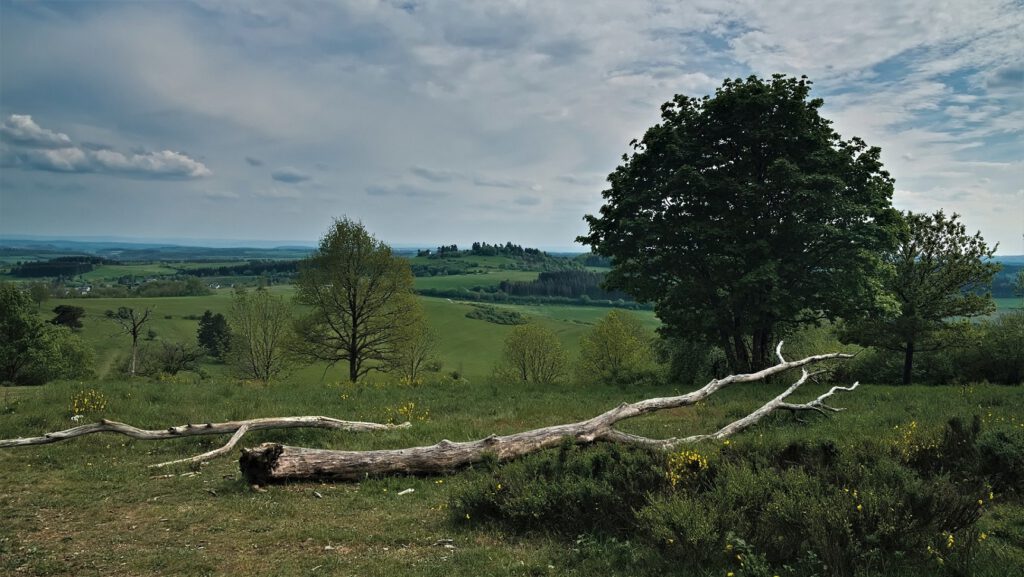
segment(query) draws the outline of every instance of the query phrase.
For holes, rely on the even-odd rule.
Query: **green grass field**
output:
[[[480,473],[469,471],[438,477],[398,477],[343,484],[295,483],[270,487],[266,493],[253,493],[239,477],[235,458],[223,458],[194,473],[183,467],[152,471],[145,466],[209,450],[225,442],[225,437],[145,442],[114,435],[97,435],[56,444],[0,450],[0,573],[15,575],[394,575],[642,575],[642,567],[599,566],[579,556],[574,544],[545,537],[514,538],[488,527],[457,528],[447,521],[448,498]],[[277,415],[325,414],[346,419],[382,420],[385,408],[412,401],[430,413],[410,430],[373,434],[293,430],[259,432],[242,441],[245,446],[273,440],[295,445],[343,449],[394,448],[432,443],[442,438],[464,440],[587,418],[622,402],[679,392],[669,387],[620,388],[613,386],[527,386],[485,382],[427,387],[341,387],[309,382],[290,382],[264,388],[219,381],[173,383],[137,381],[56,383],[33,389],[0,389],[0,438],[33,435],[70,426],[68,404],[75,393],[91,386],[107,397],[107,409],[91,414],[147,427]],[[808,417],[802,423],[780,413],[733,440],[738,444],[759,444],[797,439],[831,440],[844,447],[869,439],[898,441],[897,427],[916,421],[922,433],[937,433],[949,417],[981,414],[988,427],[1018,427],[1024,389],[992,386],[960,388],[866,386],[836,401],[848,410],[831,418]],[[623,429],[645,435],[672,436],[710,430],[750,410],[781,390],[781,385],[752,384],[729,388],[693,409],[669,411],[627,424]],[[979,547],[978,575],[1008,575],[1006,569],[1024,564],[1024,509],[999,494],[979,524],[991,537]],[[799,396],[805,400],[821,392],[824,386],[811,385]],[[444,548],[443,539],[451,539],[454,549]]]
[[[485,474],[480,468],[439,477],[397,477],[342,484],[290,483],[254,493],[239,476],[236,457],[223,458],[195,472],[185,467],[154,471],[146,465],[202,453],[224,444],[224,437],[145,442],[114,435],[97,435],[51,445],[0,450],[0,575],[293,575],[430,576],[647,575],[643,567],[583,555],[581,545],[545,536],[515,537],[489,526],[458,526],[449,520],[450,497]],[[89,414],[87,419],[108,418],[147,428],[255,417],[322,414],[343,419],[385,421],[389,410],[411,401],[430,415],[407,430],[370,434],[298,430],[257,432],[244,438],[242,446],[272,441],[304,446],[354,450],[429,445],[441,439],[466,440],[585,419],[627,401],[686,392],[675,385],[624,387],[609,385],[522,385],[495,381],[491,372],[511,328],[465,317],[474,305],[454,299],[420,297],[430,326],[438,334],[437,353],[445,373],[458,370],[468,382],[402,387],[391,376],[375,376],[359,387],[342,384],[345,367],[304,366],[268,388],[236,382],[221,363],[206,362],[209,379],[199,380],[189,372],[169,380],[125,379],[115,373],[116,362],[127,354],[129,341],[103,313],[119,307],[154,307],[151,327],[159,339],[195,342],[197,318],[206,310],[226,313],[232,293],[225,289],[203,297],[50,300],[43,305],[44,313],[61,303],[86,308],[82,336],[95,351],[97,378],[28,388],[0,388],[0,438],[30,436],[71,427],[69,405],[74,394],[94,388],[107,399],[106,409]],[[916,422],[921,435],[938,436],[949,418],[980,415],[986,428],[1023,429],[1024,388],[987,385],[894,387],[867,384],[833,403],[848,410],[830,417],[777,414],[732,440],[737,444],[763,446],[805,439],[848,447],[864,442],[896,443],[909,423]],[[694,408],[668,411],[626,423],[622,430],[647,436],[670,437],[711,431],[745,414],[782,390],[784,383],[735,385]],[[1024,565],[1024,509],[1018,496],[996,495],[977,527],[991,537],[979,544],[975,576],[1003,576]],[[511,308],[554,330],[573,358],[578,354],[580,337],[611,309],[597,307],[493,305]],[[538,273],[498,270],[483,274],[417,279],[453,283],[532,276]],[[794,401],[811,400],[829,385],[808,384]],[[634,312],[652,331],[659,324],[652,312]],[[1000,312],[1017,305],[1019,299],[997,299]],[[292,286],[273,286],[272,292],[291,299]],[[612,543],[619,550],[629,550],[629,543]]]
[[[430,277],[415,277],[415,289],[420,290],[426,289],[445,290],[471,289],[477,287],[498,286],[503,280],[528,282],[536,279],[539,273],[535,271],[525,271],[493,269],[495,270],[484,270],[475,274],[453,275],[445,275]]]

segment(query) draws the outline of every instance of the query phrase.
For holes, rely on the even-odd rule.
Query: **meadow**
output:
[[[500,475],[488,464],[442,476],[369,478],[357,483],[291,483],[252,490],[241,477],[235,457],[224,457],[201,468],[150,469],[146,466],[211,450],[227,440],[217,437],[146,442],[106,433],[50,445],[0,450],[0,573],[23,575],[411,575],[641,575],[722,576],[728,566],[736,577],[763,575],[750,566],[715,565],[707,569],[665,567],[662,550],[628,539],[591,535],[586,527],[569,536],[545,532],[543,525],[524,534],[492,521],[455,517],[461,499]],[[116,369],[130,343],[103,314],[120,307],[152,308],[155,340],[195,341],[198,317],[206,310],[226,312],[232,291],[223,289],[198,297],[52,299],[41,306],[43,313],[62,303],[86,308],[82,336],[95,352],[95,379],[0,389],[0,438],[31,436],[72,427],[70,406],[74,398],[91,389],[105,400],[103,408],[86,412],[86,421],[105,417],[145,428],[272,416],[325,415],[342,419],[384,422],[411,415],[412,428],[381,433],[354,433],[299,430],[251,432],[240,445],[251,447],[263,442],[352,450],[395,448],[432,444],[441,439],[468,440],[590,418],[623,402],[684,393],[689,388],[669,383],[626,386],[576,382],[545,386],[502,382],[492,375],[510,327],[465,317],[474,305],[454,299],[419,297],[435,334],[441,370],[418,387],[401,386],[393,376],[377,375],[356,386],[343,381],[345,367],[303,366],[268,387],[237,380],[218,361],[204,360],[205,379],[191,373],[155,379],[120,377]],[[915,444],[938,442],[949,419],[979,417],[984,431],[1022,435],[1024,388],[983,384],[901,387],[867,383],[832,403],[847,410],[831,416],[777,414],[731,440],[729,449],[771,454],[797,442],[836,447],[841,451],[900,452],[913,432]],[[624,431],[656,438],[710,432],[758,407],[786,387],[781,381],[734,386],[691,408],[668,411],[623,423]],[[977,532],[987,538],[972,544],[970,575],[1007,575],[1007,568],[1024,567],[1024,508],[1017,493],[1007,490],[980,496]],[[574,359],[582,336],[610,310],[602,307],[535,305],[493,305],[512,309],[553,330]],[[537,272],[492,270],[481,273],[416,279],[418,283],[447,282],[446,288],[524,279]],[[828,382],[806,384],[793,401],[807,401],[827,390]],[[932,575],[946,569],[925,563],[918,570],[861,574]],[[705,442],[694,449],[711,458],[727,449],[720,443]],[[659,324],[652,312],[633,313],[651,330]],[[288,285],[269,288],[289,300],[295,291]],[[1013,308],[1016,299],[1000,299],[999,312]],[[791,354],[826,351],[804,351],[798,342]],[[462,380],[443,378],[455,370]],[[794,569],[779,575],[806,575]]]

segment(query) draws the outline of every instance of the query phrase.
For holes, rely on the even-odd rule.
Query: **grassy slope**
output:
[[[218,447],[224,438],[145,442],[114,436],[95,436],[52,445],[0,451],[0,516],[6,529],[0,535],[0,573],[39,575],[193,575],[254,574],[459,575],[636,574],[640,568],[597,568],[580,564],[572,546],[545,539],[511,539],[484,527],[469,531],[451,527],[445,518],[448,495],[477,473],[465,472],[438,478],[392,478],[337,485],[289,484],[253,494],[239,478],[233,458],[217,461],[193,476],[179,476],[188,470],[174,469],[170,478],[153,478],[145,465]],[[385,407],[413,401],[431,413],[410,430],[381,434],[299,431],[262,432],[245,439],[246,446],[269,440],[308,446],[352,449],[391,448],[504,433],[589,417],[622,401],[675,393],[670,387],[625,390],[614,387],[525,387],[479,382],[466,386],[342,388],[310,383],[257,388],[221,382],[173,383],[90,382],[110,399],[103,416],[149,427],[190,422],[273,415],[326,414],[342,418],[383,419]],[[915,420],[923,432],[937,432],[950,416],[981,413],[989,426],[1020,426],[1017,409],[1024,401],[1024,389],[980,385],[970,389],[866,386],[836,403],[850,409],[830,419],[812,417],[802,424],[781,414],[735,439],[735,443],[766,443],[792,439],[830,439],[843,447],[867,438],[899,439],[895,426]],[[677,410],[644,419],[623,428],[638,433],[668,436],[712,429],[774,395],[781,385],[747,385],[725,390],[694,410]],[[85,384],[59,383],[28,390],[0,391],[0,439],[68,427],[67,400]],[[1005,574],[1006,567],[1024,564],[1024,513],[1019,506],[1002,505],[999,496],[980,526],[992,535],[981,548],[981,574]],[[444,537],[454,539],[455,550],[433,545]],[[810,386],[803,398],[819,393],[820,386]],[[396,496],[406,488],[416,489],[411,495]]]
[[[101,377],[109,376],[118,356],[127,355],[129,344],[128,337],[117,332],[117,327],[104,318],[104,312],[123,306],[139,308],[153,307],[152,321],[146,327],[155,331],[159,338],[176,341],[194,341],[198,323],[182,317],[199,316],[206,310],[225,313],[230,303],[230,290],[223,289],[210,296],[190,297],[108,299],[56,299],[46,302],[44,310],[51,310],[60,303],[84,307],[87,314],[81,334],[96,353],[96,372]],[[430,324],[438,335],[438,355],[446,371],[458,370],[473,380],[488,375],[501,353],[503,340],[511,328],[464,317],[473,305],[447,299],[423,297],[422,301]],[[608,308],[567,306],[515,306],[519,311],[554,330],[572,355],[576,354],[579,339],[592,324],[608,313]],[[319,381],[324,371],[324,365],[304,367],[295,375],[296,379]],[[652,328],[658,325],[652,312],[635,312]],[[273,287],[274,292],[288,298],[294,293],[290,286]],[[337,380],[344,367],[338,367],[328,374],[327,380]],[[206,367],[214,374],[222,373],[222,367],[211,363]]]

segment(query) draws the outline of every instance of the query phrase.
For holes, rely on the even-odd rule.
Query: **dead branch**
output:
[[[391,450],[347,451],[312,449],[267,443],[252,449],[243,449],[239,466],[249,483],[262,484],[292,479],[357,480],[369,475],[402,474],[434,474],[448,472],[480,461],[492,454],[500,461],[506,461],[557,445],[567,438],[579,444],[607,441],[637,444],[667,449],[708,439],[723,439],[748,428],[778,409],[823,411],[823,401],[839,390],[853,390],[857,385],[847,388],[837,387],[807,404],[791,404],[784,401],[813,375],[802,367],[833,359],[846,359],[853,355],[838,353],[812,356],[801,360],[787,362],[781,357],[781,342],[776,350],[780,363],[752,374],[734,375],[712,381],[700,389],[681,396],[648,399],[634,403],[625,403],[589,420],[541,428],[506,436],[490,436],[484,439],[466,442],[441,441],[434,445]],[[613,426],[620,421],[663,410],[694,405],[729,385],[760,380],[796,368],[802,368],[801,377],[782,393],[745,417],[731,423],[714,433],[677,439],[652,439],[618,431]]]
[[[243,424],[234,434],[225,445],[217,449],[196,456],[150,465],[149,468],[160,468],[172,465],[186,463],[202,463],[225,454],[230,451],[247,432],[249,428],[247,424]]]
[[[97,422],[80,426],[35,437],[0,440],[0,448],[48,444],[96,433],[107,432],[117,433],[141,440],[161,440],[203,435],[236,434],[245,427],[246,432],[266,429],[307,428],[331,429],[364,432],[388,430],[411,427],[409,422],[396,425],[342,420],[321,416],[297,416],[264,418],[219,423],[189,424],[164,429],[150,430],[142,429],[120,422],[103,419]]]

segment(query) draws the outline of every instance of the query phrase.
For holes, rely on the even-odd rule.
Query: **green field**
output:
[[[471,289],[477,287],[497,286],[504,280],[528,282],[537,279],[539,273],[535,271],[499,270],[483,270],[477,274],[445,275],[429,277],[415,277],[415,289],[420,290],[426,289],[445,290]]]
[[[397,477],[339,484],[292,483],[255,494],[241,481],[234,458],[219,459],[195,474],[186,468],[152,471],[146,465],[206,451],[226,441],[221,437],[149,442],[111,435],[97,435],[58,444],[0,450],[0,573],[15,575],[395,575],[637,575],[644,570],[579,555],[576,544],[545,536],[513,537],[489,526],[454,526],[446,513],[450,497],[483,474],[471,471],[438,477]],[[671,387],[559,386],[511,385],[485,382],[427,387],[341,387],[313,382],[291,382],[264,388],[216,380],[198,383],[135,381],[56,383],[33,389],[0,389],[0,439],[70,427],[67,405],[73,394],[94,386],[108,398],[107,410],[93,414],[146,427],[278,415],[325,414],[340,418],[382,420],[385,408],[412,401],[430,413],[410,430],[373,434],[293,430],[252,434],[242,442],[248,446],[272,440],[294,445],[346,449],[394,448],[432,443],[442,438],[462,440],[587,418],[624,401],[676,393]],[[989,427],[1017,427],[1024,398],[1022,387],[975,386],[968,389],[865,386],[835,402],[849,410],[830,418],[809,417],[800,422],[785,414],[774,417],[733,440],[739,447],[811,439],[850,448],[861,442],[898,442],[901,427],[915,420],[922,432],[937,434],[948,417],[981,414]],[[625,431],[667,437],[711,430],[778,393],[780,385],[753,384],[723,391],[696,409],[668,411],[624,426]],[[978,526],[992,537],[978,547],[977,575],[1008,575],[1006,568],[1024,564],[1024,507],[998,494]],[[811,384],[800,396],[806,400],[825,389]],[[439,545],[450,538],[454,550]]]
[[[227,311],[231,297],[230,289],[221,289],[212,295],[199,297],[54,299],[44,304],[48,310],[65,303],[87,309],[81,334],[94,350],[96,357],[96,373],[102,378],[110,377],[117,360],[128,354],[129,338],[117,332],[117,327],[103,316],[105,312],[120,307],[153,308],[152,320],[146,326],[156,332],[158,339],[195,342],[198,320],[184,317],[200,317],[205,310],[223,313]],[[474,306],[464,302],[442,298],[420,297],[430,326],[437,334],[437,355],[442,362],[445,371],[457,370],[471,380],[488,376],[501,354],[504,338],[512,328],[465,317]],[[512,308],[555,331],[572,357],[577,354],[580,338],[592,324],[608,314],[609,308],[560,305],[550,306],[543,305],[533,306],[495,305]],[[324,376],[325,365],[311,365],[298,369],[294,379],[319,382]],[[659,324],[651,311],[634,312],[652,329]],[[271,287],[274,293],[290,299],[295,292],[291,285]],[[213,374],[223,374],[224,366],[209,361],[204,367]],[[338,366],[327,373],[327,380],[337,380],[345,369]]]

